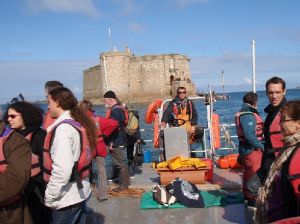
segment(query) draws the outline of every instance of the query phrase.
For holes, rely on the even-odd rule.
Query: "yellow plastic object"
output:
[[[164,162],[160,162],[159,165],[158,163],[156,167],[159,168],[163,168],[168,167],[168,162],[166,161]]]
[[[170,170],[174,170],[178,169],[182,167],[196,167],[194,168],[208,167],[207,162],[203,161],[199,158],[185,158],[180,156],[176,156],[167,161],[159,163],[156,166],[156,168],[169,168]]]
[[[171,170],[175,170],[182,167],[183,165],[182,160],[180,156],[176,156],[178,157],[175,157],[169,160],[168,163],[169,167]]]

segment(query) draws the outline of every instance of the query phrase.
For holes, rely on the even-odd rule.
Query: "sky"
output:
[[[210,86],[218,92],[222,91],[222,69],[224,73],[224,80],[225,92],[248,91],[252,90],[252,40],[255,40],[256,82],[256,90],[263,90],[265,82],[272,76],[279,76],[286,80],[288,88],[294,88],[300,85],[299,73],[300,69],[300,1],[296,0],[0,0],[0,76],[1,80],[0,103],[5,103],[20,93],[28,100],[44,100],[44,83],[49,80],[58,80],[62,82],[75,93],[78,98],[82,100],[83,78],[83,71],[88,68],[99,64],[99,56],[101,52],[106,52],[115,48],[122,52],[127,45],[136,56],[141,56],[147,54],[165,54],[174,53],[186,55],[191,59],[190,66],[192,80],[199,91],[206,90]]]

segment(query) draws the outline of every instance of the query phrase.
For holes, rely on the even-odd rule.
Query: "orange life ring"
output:
[[[157,111],[161,105],[163,101],[164,100],[158,99],[155,100],[149,105],[145,114],[145,123],[149,124],[153,123],[155,119],[154,114],[157,114]]]
[[[159,131],[160,133],[159,126],[159,119],[158,114],[154,114],[154,118],[153,131],[154,129],[153,136],[153,142],[154,148],[159,148]]]
[[[212,123],[213,139],[213,144],[215,149],[217,149],[221,147],[220,136],[220,128],[219,123],[220,125],[220,119],[218,114],[213,113],[212,116]]]

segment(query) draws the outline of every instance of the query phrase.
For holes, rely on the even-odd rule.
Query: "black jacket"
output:
[[[112,105],[111,112],[109,118],[118,121],[119,127],[119,128],[114,131],[108,138],[106,141],[106,144],[109,145],[112,143],[112,147],[126,146],[127,142],[127,140],[125,128],[125,118],[126,120],[125,114],[122,108],[120,108],[116,103],[113,107]]]

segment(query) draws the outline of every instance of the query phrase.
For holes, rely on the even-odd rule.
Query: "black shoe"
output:
[[[122,185],[120,185],[120,186],[112,190],[114,192],[118,192],[128,189],[128,186]]]
[[[97,199],[100,203],[101,202],[108,200],[107,198],[101,199],[97,197]]]

